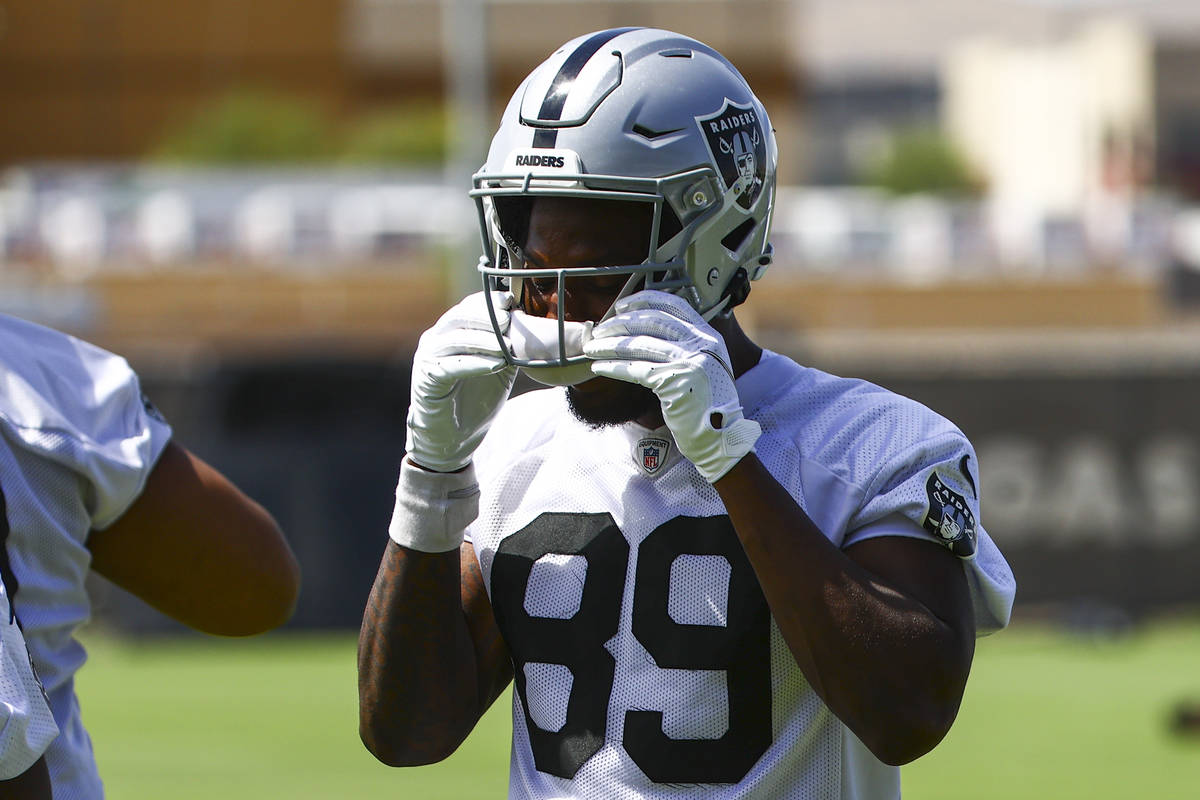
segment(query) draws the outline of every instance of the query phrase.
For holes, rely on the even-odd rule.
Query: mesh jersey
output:
[[[513,737],[509,795],[514,798],[835,798],[842,799],[899,797],[899,770],[879,762],[831,712],[806,682],[780,635],[715,489],[676,451],[665,428],[651,431],[634,424],[596,430],[576,421],[567,407],[563,389],[549,389],[522,394],[505,405],[475,458],[481,492],[479,517],[468,530],[502,631],[514,660]],[[970,444],[954,426],[922,405],[860,380],[837,378],[765,351],[761,362],[736,381],[746,415],[763,425],[755,453],[834,544],[843,547],[870,537],[895,535],[940,540],[948,529],[973,532],[976,551],[964,559],[978,631],[985,634],[1006,625],[1016,587],[1009,567],[978,521],[979,515],[975,457]]]
[[[58,732],[43,689],[34,671],[28,651],[16,619],[12,613],[4,583],[0,579],[0,780],[9,780],[20,775],[36,762]]]
[[[8,533],[0,558],[13,607],[21,622],[32,659],[44,684],[60,734],[45,752],[56,800],[94,800],[104,794],[74,692],[73,676],[87,656],[72,634],[90,616],[90,605],[84,583],[91,559],[85,545],[90,529],[102,529],[116,520],[138,496],[153,465],[170,438],[171,428],[144,402],[137,377],[123,359],[64,334],[0,314],[0,490],[4,495]]]

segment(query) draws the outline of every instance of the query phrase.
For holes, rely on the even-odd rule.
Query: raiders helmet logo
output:
[[[726,98],[723,107],[711,116],[695,118],[703,133],[713,162],[717,165],[727,191],[733,191],[738,205],[747,210],[751,209],[762,190],[766,169],[766,141],[758,115],[752,107],[735,104]]]
[[[657,473],[665,463],[670,449],[670,441],[660,438],[643,438],[637,442],[634,448],[634,460],[643,472],[650,476]]]
[[[926,485],[929,504],[929,509],[924,521],[924,527],[956,555],[965,558],[974,554],[976,547],[976,521],[964,497],[948,487],[936,474],[931,474]]]

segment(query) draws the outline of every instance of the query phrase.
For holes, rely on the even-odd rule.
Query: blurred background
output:
[[[173,0],[0,0],[0,310],[57,327],[127,355],[184,443],[231,475],[278,517],[303,563],[306,586],[291,629],[355,630],[382,548],[402,446],[410,360],[417,336],[454,300],[477,287],[478,234],[466,190],[505,102],[522,77],[567,38],[600,28],[639,24],[679,30],[717,47],[742,70],[771,113],[780,144],[780,183],[773,235],[778,259],[739,315],[758,342],[824,370],[871,379],[924,402],[957,422],[977,446],[984,490],[983,522],[1009,558],[1020,581],[1015,618],[1105,640],[1196,609],[1200,593],[1200,5],[1192,0],[597,0]],[[98,617],[112,629],[133,633],[175,631],[163,618],[97,581]]]

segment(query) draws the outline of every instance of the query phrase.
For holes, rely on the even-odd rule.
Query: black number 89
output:
[[[626,709],[622,747],[652,781],[663,783],[734,783],[740,781],[771,744],[770,617],[764,597],[727,516],[674,518],[655,529],[639,544],[631,620],[633,635],[662,669],[725,670],[728,694],[728,729],[719,739],[671,739],[662,730],[663,711]],[[516,688],[523,706],[536,766],[541,771],[569,779],[603,746],[616,661],[603,645],[617,633],[630,547],[609,514],[545,513],[501,543],[494,560],[491,579],[493,609],[513,657]],[[670,573],[674,559],[683,554],[723,556],[731,566],[726,625],[678,624],[668,612]],[[525,599],[533,564],[547,554],[576,555],[586,558],[587,568],[578,611],[568,619],[533,616],[526,610]],[[565,665],[573,679],[564,725],[557,731],[542,730],[530,716],[524,667],[528,662]]]

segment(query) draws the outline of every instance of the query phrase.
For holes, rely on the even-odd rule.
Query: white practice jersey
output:
[[[84,586],[91,559],[85,543],[91,530],[105,528],[119,518],[139,495],[154,464],[171,436],[170,427],[144,402],[137,377],[123,359],[65,334],[0,314],[0,489],[4,498],[6,535],[0,555],[10,600],[21,623],[32,660],[44,684],[60,734],[45,751],[56,800],[94,800],[104,793],[74,692],[74,674],[87,658],[73,632],[90,617],[90,603]]]
[[[573,418],[562,389],[525,393],[506,404],[475,458],[481,492],[479,517],[468,530],[515,670],[510,798],[555,798],[729,798],[863,800],[900,797],[900,769],[882,764],[829,710],[803,677],[781,636],[716,491],[677,451],[667,430],[628,425],[594,430]],[[963,555],[978,632],[986,634],[1007,625],[1015,588],[1011,570],[979,522],[978,469],[970,442],[951,423],[920,404],[860,380],[837,378],[766,351],[760,363],[736,381],[746,416],[762,425],[756,455],[834,544],[842,548],[874,536],[905,536],[940,542]]]
[[[33,667],[19,624],[11,608],[4,583],[0,578],[0,780],[10,780],[26,772],[45,751],[58,732],[46,695]]]

